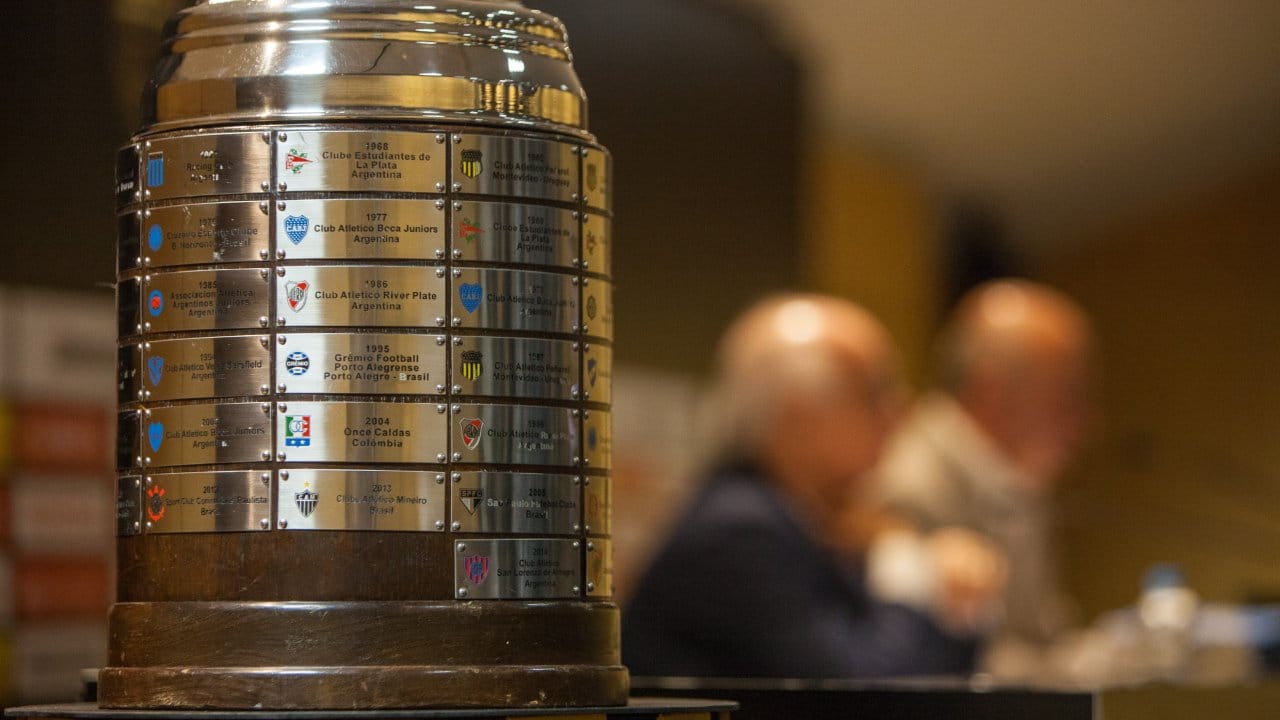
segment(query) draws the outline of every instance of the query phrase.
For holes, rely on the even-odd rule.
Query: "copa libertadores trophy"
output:
[[[629,681],[619,659],[617,606],[611,602],[610,519],[611,239],[609,155],[587,131],[586,105],[560,21],[512,2],[365,0],[205,0],[179,13],[167,25],[163,56],[144,95],[144,126],[118,158],[119,251],[118,600],[111,612],[108,666],[100,673],[99,702],[106,708],[346,708],[590,706],[625,704]]]

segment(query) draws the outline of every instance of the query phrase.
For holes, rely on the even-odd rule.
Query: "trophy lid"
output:
[[[455,122],[531,128],[587,137],[587,100],[574,70],[564,27],[560,20],[511,0],[204,0],[177,13],[166,25],[163,53],[143,94],[143,131],[263,121],[362,120]]]

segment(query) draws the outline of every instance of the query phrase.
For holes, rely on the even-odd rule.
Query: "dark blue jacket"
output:
[[[973,643],[945,636],[929,619],[906,608],[875,602],[868,597],[859,570],[844,565],[818,544],[793,517],[768,481],[752,470],[738,469],[715,475],[701,491],[656,558],[623,611],[622,660],[636,676],[841,678],[952,674],[971,671],[976,649]]]

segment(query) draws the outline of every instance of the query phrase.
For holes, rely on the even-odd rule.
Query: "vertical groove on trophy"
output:
[[[100,704],[120,708],[346,708],[592,706],[625,704],[629,681],[620,661],[610,548],[611,224],[609,155],[585,129],[586,106],[559,21],[515,3],[459,0],[430,9],[392,0],[290,4],[198,3],[169,21],[165,57],[144,97],[145,126],[117,163],[119,356],[118,485],[118,601],[111,614],[110,661],[100,681]]]

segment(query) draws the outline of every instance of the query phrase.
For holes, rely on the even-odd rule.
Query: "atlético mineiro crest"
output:
[[[163,442],[164,436],[164,426],[162,422],[153,422],[148,425],[148,441],[151,448],[152,452],[158,452]]]
[[[309,281],[287,281],[285,288],[286,299],[292,311],[297,312],[301,310],[305,305],[307,301],[307,292],[309,285]]]
[[[489,557],[486,555],[471,555],[466,556],[462,559],[464,572],[468,580],[474,585],[480,585],[487,577],[489,569]]]
[[[462,419],[460,423],[463,442],[466,448],[470,450],[475,449],[481,443],[484,424],[483,420],[479,418]]]
[[[467,149],[461,151],[461,158],[460,169],[463,175],[469,178],[475,178],[480,174],[483,168],[482,164],[483,154],[481,150],[477,149]]]
[[[309,415],[286,415],[285,422],[285,445],[292,447],[305,447],[311,445],[311,423]]]
[[[463,376],[470,381],[476,381],[483,373],[483,355],[481,351],[475,350],[468,350],[461,353],[461,371]]]
[[[300,173],[305,165],[313,163],[314,160],[308,158],[307,153],[291,148],[286,154],[285,161],[285,170],[290,171],[296,174]]]
[[[307,484],[303,490],[294,494],[295,502],[296,506],[303,517],[310,517],[315,510],[319,500],[319,495],[311,490]]]
[[[287,237],[294,245],[298,245],[305,237],[308,231],[309,225],[309,220],[307,216],[303,215],[294,216],[290,215],[285,218],[284,223],[284,227]]]
[[[459,233],[463,241],[467,243],[472,243],[481,235],[484,231],[469,218],[463,218],[459,228]]]
[[[152,386],[157,386],[162,379],[165,361],[163,357],[158,355],[149,357],[147,361],[148,376]]]
[[[153,485],[146,490],[147,501],[146,504],[146,511],[148,518],[152,523],[157,522],[163,518],[166,510],[165,503],[165,496],[166,492],[164,488],[158,485]]]
[[[458,290],[460,302],[468,313],[473,313],[478,309],[483,297],[483,286],[479,283],[461,283]]]

